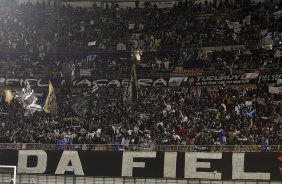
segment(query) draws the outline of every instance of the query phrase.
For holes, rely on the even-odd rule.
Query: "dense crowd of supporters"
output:
[[[171,8],[162,8],[161,5],[144,3],[143,7],[136,5],[136,7],[120,8],[118,3],[106,4],[104,9],[96,8],[83,8],[73,7],[63,4],[55,7],[42,4],[33,5],[30,3],[23,4],[19,6],[8,8],[4,8],[0,10],[0,46],[14,50],[27,50],[32,53],[37,53],[42,56],[46,53],[67,48],[83,49],[88,48],[88,43],[91,42],[90,48],[120,50],[136,48],[152,49],[170,46],[185,47],[190,44],[202,45],[204,43],[219,42],[223,44],[228,41],[253,40],[258,41],[262,38],[269,39],[269,35],[276,42],[281,41],[281,2],[277,1],[273,1],[270,3],[262,3],[252,4],[250,2],[244,2],[232,3],[228,1],[206,1],[203,3],[188,1],[175,3]]]
[[[155,49],[171,45],[178,50],[161,55],[144,51],[141,56],[141,60],[138,65],[139,69],[160,72],[172,71],[175,67],[185,65],[186,60],[193,59],[207,59],[200,67],[208,71],[231,74],[236,70],[254,69],[259,70],[279,68],[281,51],[263,49],[259,46],[258,42],[270,43],[274,45],[281,43],[281,2],[275,0],[268,3],[251,3],[251,1],[207,1],[200,3],[191,1],[179,2],[166,9],[159,4],[144,3],[142,7],[137,3],[135,7],[120,7],[118,3],[106,4],[102,10],[96,6],[92,8],[81,8],[69,6],[63,3],[52,6],[45,4],[35,4],[27,3],[16,7],[4,8],[0,10],[0,46],[15,51],[25,51],[22,57],[17,59],[1,58],[1,74],[6,77],[16,76],[17,77],[60,76],[61,63],[70,63],[75,69],[77,78],[80,74],[80,69],[90,69],[92,74],[107,73],[121,74],[128,73],[131,67],[126,60],[108,57],[97,57],[93,60],[72,58],[67,56],[63,58],[54,57],[51,53],[71,48],[78,49],[125,50],[135,48],[148,50]],[[220,46],[229,43],[228,39],[238,42],[243,39],[245,46],[248,40],[252,40],[256,44],[244,49],[218,50],[209,56],[202,49],[203,43],[214,43],[219,42]],[[90,42],[95,44],[88,46]],[[184,48],[180,52],[178,48]]]
[[[154,4],[146,3],[142,9],[136,3],[136,7],[120,8],[118,4],[107,5],[103,10],[96,7],[89,9],[79,8],[63,5],[52,7],[41,4],[33,5],[28,3],[20,6],[0,10],[0,47],[15,51],[24,50],[26,54],[16,59],[5,58],[1,62],[1,77],[66,77],[65,73],[71,73],[73,78],[80,78],[80,69],[90,69],[91,74],[130,74],[132,64],[129,59],[114,58],[95,55],[82,59],[67,57],[56,57],[55,53],[63,48],[78,50],[92,48],[103,50],[158,49],[168,46],[185,49],[189,44],[196,45],[186,50],[163,53],[144,51],[137,65],[137,72],[142,73],[148,70],[156,73],[170,72],[177,67],[192,67],[225,74],[252,69],[260,71],[267,69],[280,69],[280,49],[268,50],[257,46],[243,49],[219,50],[213,52],[211,56],[204,56],[201,46],[205,43],[219,42],[223,45],[228,41],[252,40],[275,43],[281,41],[281,3],[275,0],[270,3],[249,5],[249,2],[231,4],[226,1],[218,1],[199,3],[185,1],[176,4],[170,8],[161,8]],[[266,85],[259,85],[246,88],[231,87],[223,85],[218,87],[160,87],[140,88],[137,100],[129,104],[124,102],[124,88],[100,88],[93,92],[83,89],[74,90],[66,88],[56,89],[58,112],[56,116],[40,112],[28,114],[16,100],[6,103],[2,95],[0,105],[0,143],[47,143],[63,145],[78,144],[112,144],[123,145],[125,149],[131,145],[138,144],[144,147],[154,145],[281,145],[282,125],[281,96],[270,94]],[[70,70],[64,72],[65,63]],[[194,66],[191,60],[198,63]]]
[[[260,47],[248,49],[215,50],[208,56],[205,58],[199,50],[191,51],[178,51],[164,52],[152,51],[143,52],[137,64],[137,73],[141,75],[147,73],[170,73],[180,67],[184,69],[196,69],[208,74],[213,75],[221,74],[230,75],[247,71],[260,72],[265,72],[274,71],[279,72],[279,68],[281,68],[281,62],[282,50],[281,52],[281,46],[272,50],[264,49]],[[41,78],[58,78],[72,72],[73,78],[78,78],[85,77],[83,71],[87,70],[88,72],[87,76],[90,77],[109,75],[115,77],[128,75],[132,66],[130,56],[124,58],[119,56],[112,57],[108,56],[101,56],[99,54],[90,55],[93,53],[89,53],[88,58],[86,55],[82,60],[71,56],[67,56],[63,58],[51,54],[47,56],[42,60],[27,54],[23,57],[19,57],[15,59],[4,59],[0,62],[1,70],[0,77]]]
[[[118,143],[127,147],[132,144],[151,145],[149,144],[166,145],[258,145],[264,144],[268,145],[281,145],[281,132],[282,128],[280,95],[269,94],[266,86],[261,85],[256,88],[219,87],[209,88],[172,87],[140,88],[138,101],[131,104],[124,103],[123,88],[100,88],[94,93],[78,90],[72,93],[68,90],[57,90],[58,116],[54,117],[42,112],[37,112],[32,115],[27,115],[24,109],[15,101],[8,104],[2,100],[1,105],[1,125],[0,129],[1,135],[1,142],[22,143],[57,143],[57,141],[64,141],[69,144],[107,144]],[[73,102],[79,95],[79,104],[88,103],[74,110]]]

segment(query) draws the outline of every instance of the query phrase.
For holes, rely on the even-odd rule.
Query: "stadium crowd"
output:
[[[164,52],[152,51],[143,52],[137,64],[137,73],[141,75],[147,73],[170,73],[178,67],[183,67],[183,69],[197,69],[214,75],[219,74],[231,74],[243,72],[247,70],[262,72],[270,70],[274,70],[278,71],[281,66],[281,46],[276,49],[270,50],[259,47],[250,49],[243,49],[221,50],[215,51],[207,58],[203,56],[199,50],[190,51],[176,51]],[[42,61],[27,54],[13,59],[7,59],[3,58],[0,63],[1,69],[1,77],[42,78],[58,78],[63,76],[65,70],[73,71],[73,77],[75,78],[86,77],[83,73],[84,69],[90,72],[87,76],[107,75],[115,76],[128,75],[131,68],[131,63],[130,56],[122,57],[117,56],[113,57],[102,55],[89,53],[88,57],[81,59],[72,56],[60,57],[50,54]]]
[[[238,43],[242,40],[269,41],[279,42],[281,38],[281,4],[278,0],[263,4],[249,5],[249,2],[231,4],[227,1],[219,1],[200,3],[186,1],[177,3],[171,8],[160,8],[155,4],[144,4],[144,8],[139,7],[123,9],[116,3],[106,5],[105,9],[101,10],[96,7],[92,9],[76,8],[64,5],[53,7],[41,4],[33,5],[28,3],[14,8],[0,10],[0,47],[11,52],[24,51],[29,53],[17,59],[5,59],[1,60],[2,71],[12,71],[1,74],[7,76],[34,77],[38,75],[57,77],[62,75],[62,65],[66,63],[77,72],[74,77],[79,77],[79,69],[91,69],[91,74],[104,73],[130,73],[131,61],[98,56],[82,59],[57,57],[52,54],[62,49],[72,49],[76,50],[93,48],[103,50],[127,50],[141,48],[147,50],[171,47],[184,48],[191,44],[196,46],[186,52],[170,52],[160,56],[154,52],[144,51],[136,71],[147,69],[157,73],[171,71],[178,66],[184,66],[186,61],[190,59],[199,60],[204,58],[200,47],[205,43],[218,42],[222,45],[229,41]],[[124,102],[124,88],[100,88],[93,92],[88,89],[72,90],[66,87],[56,90],[58,109],[56,116],[37,111],[31,115],[15,100],[7,104],[2,96],[0,104],[0,143],[46,143],[63,145],[76,144],[114,144],[123,145],[125,149],[131,144],[156,145],[282,145],[281,96],[269,93],[267,86],[259,83],[256,87],[248,88],[231,87],[223,85],[216,87],[160,87],[140,88],[136,102],[128,104]],[[230,74],[237,70],[255,69],[261,71],[266,68],[280,68],[280,51],[263,49],[257,45],[251,48],[216,51],[200,68]]]
[[[280,145],[282,125],[280,96],[268,94],[268,89],[262,85],[255,89],[220,86],[220,87],[195,89],[186,87],[152,88],[140,88],[139,97],[135,103],[128,105],[123,102],[123,88],[100,88],[94,94],[90,94],[85,91],[78,91],[85,95],[80,98],[79,103],[85,103],[85,99],[88,103],[74,110],[73,102],[75,98],[67,89],[57,92],[57,101],[59,110],[58,117],[54,118],[42,112],[37,112],[32,115],[25,115],[25,110],[15,101],[8,105],[3,99],[1,105],[1,138],[1,142],[28,143],[55,143],[63,138],[74,144],[110,144],[117,140],[122,145],[153,143],[160,145],[246,145],[262,144],[265,140],[270,145]]]
[[[95,6],[91,8],[81,8],[69,6],[65,4],[50,6],[46,4],[35,4],[27,3],[16,7],[4,8],[0,10],[0,48],[15,51],[25,51],[24,57],[13,59],[9,58],[1,59],[2,66],[8,67],[13,72],[5,72],[5,77],[16,76],[20,77],[25,76],[34,77],[43,73],[47,76],[60,76],[60,63],[70,63],[74,65],[78,77],[80,68],[91,69],[91,73],[121,73],[130,71],[130,66],[124,60],[108,57],[98,57],[91,61],[69,57],[57,58],[51,54],[68,49],[73,49],[77,51],[81,49],[120,50],[129,50],[139,48],[147,50],[156,49],[168,49],[169,44],[175,48],[184,48],[191,47],[185,54],[193,59],[201,59],[206,58],[201,48],[204,43],[223,45],[231,40],[236,42],[251,40],[257,42],[254,46],[244,49],[234,49],[229,52],[223,50],[214,52],[211,59],[201,67],[209,71],[213,70],[225,73],[231,73],[235,70],[254,69],[260,70],[279,67],[279,62],[280,51],[263,49],[258,46],[260,40],[266,43],[273,41],[273,45],[281,42],[281,3],[275,0],[268,3],[261,3],[253,4],[249,1],[207,1],[200,3],[189,1],[176,3],[170,8],[162,8],[161,5],[146,3],[142,7],[138,4],[134,7],[120,8],[118,3],[107,4],[104,9],[100,9]],[[183,55],[172,51],[164,56],[159,56],[150,52],[143,52],[139,65],[140,69],[152,70],[160,72],[173,70],[177,66],[184,65]]]
[[[14,7],[1,9],[0,14],[0,46],[4,48],[9,48],[13,50],[26,50],[32,53],[36,53],[42,56],[46,53],[60,50],[67,48],[83,49],[88,48],[120,50],[135,48],[145,48],[149,49],[165,47],[171,45],[185,48],[190,44],[201,45],[206,42],[210,43],[215,42],[219,42],[223,44],[228,41],[253,40],[257,41],[264,37],[267,41],[270,37],[276,41],[281,41],[281,2],[277,1],[266,3],[251,4],[250,2],[232,3],[229,1],[205,1],[204,4],[191,1],[177,2],[170,8],[162,8],[155,4],[145,3],[143,8],[137,7],[119,8],[118,3],[106,4],[104,9],[94,8],[90,9],[84,8],[73,7],[63,4],[59,6],[53,7],[42,4],[33,5],[29,3]]]

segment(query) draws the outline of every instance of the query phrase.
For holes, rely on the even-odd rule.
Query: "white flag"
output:
[[[172,77],[170,78],[168,84],[169,82],[169,86],[180,86],[182,82],[186,82],[188,78],[186,77]]]
[[[232,22],[227,20],[225,21],[226,23],[229,28],[229,29],[233,29],[234,31],[234,33],[239,33],[241,30],[241,24],[240,26],[239,22]]]
[[[91,41],[93,42],[88,42],[88,46],[95,46],[96,45],[96,41]]]
[[[128,29],[134,29],[135,24],[129,24]]]
[[[282,10],[274,12],[275,19],[279,19],[282,15]]]
[[[259,73],[245,73],[242,75],[242,79],[248,80],[249,79],[257,79],[259,75]]]
[[[278,48],[275,52],[274,57],[282,57],[282,50],[281,52]]]
[[[244,20],[245,20],[245,25],[250,25],[251,23],[251,15],[247,16],[246,17]]]
[[[20,101],[22,106],[27,112],[32,114],[36,111],[42,111],[42,108],[38,101],[38,99],[36,95],[28,82],[26,82],[26,86],[20,91],[13,91],[13,98],[18,100]]]
[[[273,43],[272,34],[272,32],[268,32],[264,38],[262,40],[264,44],[269,44],[269,45]]]
[[[282,87],[275,87],[269,86],[269,93],[276,94],[281,94],[282,92]]]
[[[263,30],[262,29],[260,34],[263,38],[264,37],[268,34],[268,30],[266,29]]]

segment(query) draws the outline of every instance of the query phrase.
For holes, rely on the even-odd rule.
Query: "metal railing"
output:
[[[187,152],[193,152],[197,151],[202,152],[265,152],[269,151],[274,152],[282,152],[282,145],[269,145],[265,146],[257,145],[167,145],[145,144],[138,144],[140,145],[135,144],[123,146],[124,145],[108,144],[66,144],[62,145],[56,144],[52,144],[30,143],[0,143],[0,149],[28,150],[80,150],[103,151],[164,151]]]
[[[198,179],[194,179],[184,178],[186,179],[178,178],[151,178],[129,177],[107,177],[85,176],[77,176],[73,178],[71,175],[61,175],[39,174],[17,174],[16,184],[21,184],[77,184],[281,184],[282,181],[257,180],[220,180]],[[5,173],[0,173],[0,183],[3,184],[7,183],[9,184],[11,179],[9,174]]]
[[[197,179],[191,179],[187,178],[183,179],[179,178],[176,179],[172,178],[151,178],[115,177],[105,177],[77,176],[74,178],[70,175],[59,175],[37,174],[19,174],[18,173],[16,183],[19,184],[75,184],[132,184],[281,184],[282,181],[278,181],[256,180],[219,180]],[[4,184],[4,181],[10,181],[9,175],[0,173],[0,180],[1,184]]]

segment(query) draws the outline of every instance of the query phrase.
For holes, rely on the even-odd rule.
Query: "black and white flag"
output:
[[[136,59],[134,59],[133,65],[131,69],[131,77],[127,85],[125,90],[123,99],[124,103],[131,103],[135,102],[138,98],[138,85],[136,71]]]

